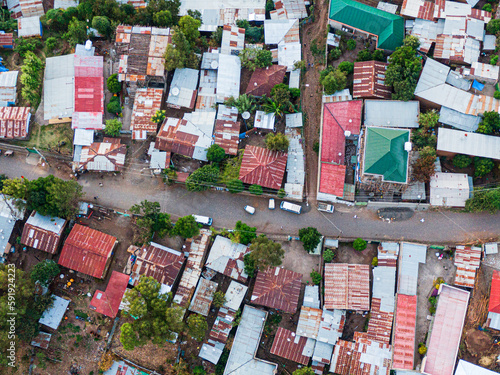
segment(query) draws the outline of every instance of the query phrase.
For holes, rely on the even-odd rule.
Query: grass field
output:
[[[34,122],[30,131],[30,139],[26,141],[19,141],[15,142],[17,145],[25,147],[36,147],[41,150],[56,152],[60,151],[61,154],[72,155],[73,149],[72,151],[73,131],[70,123],[41,126]],[[61,142],[65,142],[65,146],[57,147]]]

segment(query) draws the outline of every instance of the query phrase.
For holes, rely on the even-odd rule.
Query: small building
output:
[[[202,315],[207,316],[210,310],[210,307],[213,300],[213,296],[217,289],[218,283],[208,280],[204,278],[200,278],[200,280],[194,294],[190,305],[189,310],[195,313],[198,313]]]
[[[254,128],[263,130],[267,131],[271,131],[275,132],[275,114],[273,113],[267,113],[264,111],[257,110],[255,114],[254,127]]]
[[[281,310],[285,313],[296,313],[301,286],[302,274],[281,268],[276,267],[270,268],[265,271],[259,271],[255,283],[251,300],[252,304],[260,305],[279,310]]]
[[[223,27],[220,54],[233,55],[238,56],[240,51],[243,50],[245,42],[245,28],[239,28],[238,26],[226,24]]]
[[[284,152],[274,151],[259,147],[247,145],[243,156],[239,175],[239,179],[246,184],[256,184],[271,189],[278,190],[281,188],[286,167],[287,157],[287,153]]]
[[[52,335],[48,333],[43,332],[39,332],[37,336],[32,339],[31,344],[32,346],[37,347],[43,349],[48,349]]]
[[[302,305],[296,332],[297,335],[309,338],[316,340],[322,319],[323,310],[304,306]]]
[[[181,108],[193,109],[195,105],[197,93],[197,89],[200,72],[199,70],[184,68],[176,68],[174,74],[171,84],[167,102],[167,107],[180,109]]]
[[[454,375],[494,375],[498,373],[485,368],[484,368],[466,361],[460,358],[456,369]]]
[[[207,260],[205,266],[208,268],[230,277],[233,279],[245,283],[248,277],[244,270],[244,264],[243,260],[244,256],[250,252],[249,247],[238,243],[233,243],[230,239],[221,236],[217,236],[212,246]]]
[[[287,329],[279,327],[275,336],[270,353],[297,363],[304,365],[308,364],[311,356],[305,355],[303,352],[306,347],[308,340],[306,337],[299,336]]]
[[[146,374],[146,373],[139,369],[131,365],[127,362],[121,360],[119,361],[114,361],[110,368],[102,374],[105,375],[142,375]]]
[[[70,269],[99,279],[103,279],[109,266],[113,252],[118,240],[114,237],[91,228],[75,224],[65,242],[59,260],[59,265]]]
[[[416,325],[417,303],[417,295],[410,296],[402,294],[398,294],[394,329],[393,347],[392,368],[402,370],[413,370],[414,366],[415,342]]]
[[[441,155],[451,157],[457,154],[463,154],[471,156],[475,156],[500,160],[500,137],[476,133],[465,132],[441,127],[438,131],[437,148],[438,155]]]
[[[219,56],[217,73],[216,94],[216,103],[223,103],[231,97],[235,98],[239,97],[240,92],[241,62],[239,56],[220,54]]]
[[[417,288],[419,269],[419,264],[422,263],[426,264],[427,246],[423,245],[410,243],[402,241],[399,253],[399,265],[398,272],[397,291],[399,294],[403,294],[413,296],[417,296]]]
[[[18,18],[18,36],[23,38],[34,37],[42,37],[42,26],[39,15],[35,16],[24,17]]]
[[[5,2],[9,10],[12,14],[12,18],[17,19],[23,17],[40,16],[44,16],[44,9],[42,0],[10,0]]]
[[[461,112],[442,106],[440,112],[439,122],[453,127],[457,129],[469,132],[475,132],[478,128],[479,124],[481,121],[481,117],[472,115],[465,114]]]
[[[105,291],[96,290],[96,291],[90,303],[90,309],[114,319],[118,313],[121,302],[128,285],[129,277],[128,275],[115,271],[113,271]]]
[[[70,122],[73,115],[75,102],[74,100],[75,90],[75,69],[74,64],[75,54],[66,55],[51,57],[46,59],[45,66],[43,90],[44,120],[49,122],[49,124],[56,123],[65,123]]]
[[[54,300],[52,306],[46,309],[39,320],[39,323],[45,326],[54,330],[58,329],[59,325],[63,318],[70,302],[68,299],[54,295],[53,294]]]
[[[325,265],[324,281],[325,279],[325,296],[324,307],[328,309],[342,309],[360,311],[368,311],[370,308],[370,266],[366,265],[350,264],[339,264],[329,263]]]
[[[262,68],[258,68],[253,72],[245,92],[247,95],[251,95],[259,97],[265,95],[269,97],[271,92],[272,88],[278,84],[282,83],[286,73],[287,67],[279,65],[271,65],[270,67]]]
[[[305,290],[303,302],[303,306],[318,309],[320,308],[319,293],[319,286],[317,285],[306,285]]]
[[[474,289],[476,272],[480,265],[482,253],[482,248],[473,246],[456,246],[454,264],[457,268],[455,276],[454,285]]]
[[[29,131],[29,127],[31,118],[30,107],[0,107],[0,138],[13,139],[19,139],[28,137]]]
[[[145,140],[148,133],[156,133],[158,126],[157,124],[151,121],[151,119],[161,107],[163,93],[163,89],[151,88],[145,88],[143,89],[138,89],[135,96],[131,120],[130,129],[132,132],[132,139],[139,140]]]
[[[15,226],[17,220],[22,220],[25,213],[25,209],[18,208],[15,204],[16,200],[13,199],[2,194],[0,194],[0,263],[5,263],[5,255],[9,253],[11,249],[12,245],[9,241],[10,237]]]
[[[499,77],[500,73],[500,68],[499,66],[482,63],[476,61],[472,63],[470,70],[468,69],[464,70],[466,77],[470,79],[474,79],[494,85],[498,82]]]
[[[54,9],[63,9],[65,10],[71,7],[77,7],[79,4],[79,0],[54,0]]]
[[[239,309],[245,297],[248,287],[233,280],[232,279],[225,294],[226,301],[222,306],[226,308],[235,312]]]
[[[467,174],[457,173],[449,173],[437,172],[430,178],[430,204],[434,206],[461,207],[465,207],[466,202],[469,198],[470,192],[469,179]]]
[[[385,74],[389,64],[387,63],[375,61],[354,62],[353,91],[353,97],[355,98],[374,99],[372,98],[389,99],[392,97],[392,90],[391,86],[385,84]]]
[[[10,71],[6,72],[0,72],[0,107],[14,106],[16,104],[17,90],[17,82],[19,71]]]
[[[83,146],[81,152],[80,159],[78,162],[78,169],[83,170],[101,172],[118,172],[124,169],[125,165],[125,159],[127,150],[127,146],[125,144],[121,144],[120,138],[106,138],[106,136],[102,142],[97,142],[93,143],[89,146]]]
[[[301,19],[307,17],[307,11],[305,6],[306,2],[299,0],[279,0],[275,2],[275,10],[270,11],[270,15],[271,19]]]
[[[2,31],[1,33],[0,31],[0,47],[6,49],[13,49],[13,43],[14,45],[13,38],[13,33],[6,33]]]
[[[419,128],[419,119],[420,107],[418,101],[409,101],[383,100],[365,100],[364,105],[364,126],[372,126],[394,128]]]
[[[35,211],[33,211],[24,226],[21,239],[21,244],[53,254],[57,252],[63,231],[67,221],[63,219],[55,217],[44,216]]]
[[[266,19],[264,22],[264,27],[265,45],[277,45],[277,48],[272,49],[273,57],[274,62],[278,62],[279,65],[286,66],[288,72],[294,71],[294,65],[296,62],[301,60],[301,47],[299,33],[299,19]]]
[[[217,119],[215,124],[214,133],[214,143],[222,147],[227,155],[237,155],[238,151],[240,128],[241,130],[241,123],[236,121],[232,121]]]

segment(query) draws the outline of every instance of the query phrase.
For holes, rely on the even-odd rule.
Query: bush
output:
[[[290,88],[289,90],[292,98],[295,99],[300,97],[300,89],[296,88]]]
[[[254,185],[250,185],[249,190],[250,193],[256,195],[262,195],[263,191],[262,186],[255,184]]]
[[[360,50],[358,53],[356,60],[355,60],[356,62],[369,61],[373,59],[371,51],[368,49],[363,49],[365,50]]]
[[[334,251],[328,248],[324,250],[323,254],[323,258],[326,263],[330,263],[334,259],[335,255]]]
[[[346,44],[347,49],[352,51],[353,50],[356,48],[356,44],[357,44],[355,40],[353,39],[351,39],[347,41]]]
[[[482,8],[482,10],[489,12],[493,11],[492,10],[492,8],[491,4],[485,4]]]
[[[425,355],[427,352],[427,346],[426,348],[425,344],[421,343],[420,342],[418,351],[420,355]]]
[[[265,138],[266,147],[270,150],[275,151],[287,151],[289,146],[289,141],[287,137],[282,133],[268,133]]]
[[[228,188],[230,193],[238,193],[244,190],[244,186],[242,181],[238,179],[234,179],[232,180],[231,180],[226,183],[226,187]]]
[[[314,285],[319,285],[321,282],[322,278],[321,274],[313,270],[310,274],[310,276]]]
[[[357,238],[353,243],[353,248],[358,251],[362,251],[366,249],[367,245],[367,242],[361,238]]]
[[[319,153],[320,145],[319,141],[315,141],[313,145],[313,151],[317,154]]]
[[[452,162],[453,162],[453,166],[457,168],[466,168],[471,164],[472,160],[468,155],[458,154],[456,155],[455,155]]]
[[[378,257],[374,257],[372,260],[371,264],[375,267],[378,266]]]
[[[206,165],[194,171],[187,179],[186,182],[186,189],[189,191],[203,191],[207,190],[215,184],[217,183],[219,176],[219,170],[216,166],[212,165]]]
[[[110,120],[106,120],[106,124],[104,129],[104,133],[108,136],[113,137],[118,137],[120,136],[120,132],[122,128],[122,124],[120,120],[116,119],[108,119]]]
[[[322,235],[315,227],[309,227],[305,228],[301,228],[298,233],[299,234],[299,238],[302,243],[304,248],[308,253],[313,252],[321,241]]]
[[[498,55],[495,55],[491,57],[490,62],[491,65],[496,65],[498,61],[499,57]]]
[[[107,80],[107,86],[108,90],[112,93],[119,93],[121,90],[121,84],[118,80],[118,74],[111,74]]]
[[[110,101],[107,105],[107,111],[112,114],[117,115],[121,114],[122,110],[120,103],[117,101]]]
[[[284,189],[282,188],[280,189],[279,189],[277,194],[278,198],[284,198],[286,195],[286,193]]]
[[[482,177],[486,175],[492,171],[495,165],[492,159],[476,157],[474,159],[475,173],[475,177]]]
[[[216,144],[212,144],[207,150],[207,159],[212,162],[219,163],[225,159],[226,153],[225,155],[225,150],[220,146]]]
[[[342,52],[340,48],[333,48],[329,53],[328,55],[329,59],[333,60],[337,60],[338,59],[342,56]]]
[[[490,34],[496,35],[500,30],[500,19],[491,19],[488,23],[486,27],[487,32]]]
[[[379,50],[375,50],[372,56],[373,60],[384,62],[386,61],[385,55],[384,55],[383,51]]]
[[[219,308],[224,305],[227,301],[227,300],[224,293],[222,291],[218,291],[213,295],[213,299],[212,303],[215,307]]]
[[[342,70],[328,68],[320,73],[320,83],[324,86],[324,90],[327,95],[330,95],[336,92],[344,89],[347,83],[346,75]]]
[[[249,252],[244,257],[244,270],[245,272],[250,278],[254,276],[257,266],[255,261]]]
[[[354,63],[347,61],[343,61],[338,65],[338,69],[342,71],[348,75],[353,73],[354,69]]]
[[[58,45],[59,44],[59,40],[57,38],[53,37],[49,37],[45,42],[45,46],[46,50],[49,54],[52,54],[54,50]]]
[[[472,198],[468,199],[466,203],[466,210],[472,212],[487,211],[493,213],[500,210],[500,188],[493,189],[489,189],[475,188]]]
[[[500,99],[500,91],[496,90],[494,93],[494,98],[496,99]]]

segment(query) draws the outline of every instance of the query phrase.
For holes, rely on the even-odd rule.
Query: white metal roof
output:
[[[275,115],[272,113],[267,113],[267,114],[263,111],[256,111],[254,125],[255,128],[269,130],[274,130],[275,120]]]
[[[398,278],[398,293],[408,295],[416,295],[417,291],[417,287],[419,267],[419,263],[426,263],[427,246],[423,245],[404,242],[401,243],[399,259]]]
[[[94,130],[84,129],[75,129],[74,136],[74,140],[73,144],[76,145],[85,146],[89,146],[93,143],[94,139]]]
[[[493,375],[498,374],[495,372],[490,370],[460,359],[455,372],[455,375]]]
[[[265,44],[271,45],[278,44],[282,41],[287,33],[294,25],[297,20],[295,19],[274,19],[276,20],[265,19],[264,24]]]
[[[292,128],[301,127],[303,126],[303,116],[301,112],[297,112],[299,113],[286,114],[285,117],[286,123],[286,127]]]
[[[455,173],[448,173],[438,172],[433,176],[431,177],[430,184],[430,204],[434,206],[465,207],[466,202],[469,197],[469,183],[467,174]]]
[[[31,225],[57,234],[61,234],[63,228],[66,222],[66,220],[60,218],[54,217],[44,216],[35,211],[34,215],[31,214],[26,223]]]
[[[320,342],[327,343],[334,346],[341,337],[343,333],[343,321],[345,321],[346,315],[346,310],[333,309],[333,311],[323,308],[323,312],[320,325],[318,332],[317,341]]]
[[[314,308],[318,308],[320,307],[319,294],[319,286],[317,285],[306,285],[305,290],[304,298],[303,302],[303,306]]]
[[[175,70],[170,89],[167,101],[168,104],[175,105],[186,108],[194,108],[199,75],[199,70],[185,68],[179,69],[179,68]]]
[[[217,102],[221,103],[230,97],[238,98],[240,91],[241,62],[238,56],[228,55],[219,55],[219,65],[217,79]]]
[[[299,69],[295,69],[290,72],[289,83],[289,88],[299,88],[300,86],[300,71]]]
[[[450,70],[446,79],[446,83],[463,90],[468,91],[471,87],[472,83],[470,80],[463,78],[463,75],[458,72],[451,70]]]
[[[496,37],[495,35],[485,35],[483,39],[483,51],[490,51],[495,50],[496,46],[495,47]]]
[[[235,311],[237,311],[242,303],[248,289],[248,287],[233,280],[231,282],[225,294],[226,300],[223,306]]]
[[[157,150],[151,154],[150,167],[150,168],[155,169],[164,169],[170,167],[166,164],[168,157],[168,153],[163,151],[159,151]]]
[[[365,100],[365,125],[402,128],[419,128],[419,101],[406,101],[408,102],[392,100]]]
[[[40,16],[33,16],[29,17],[22,17],[18,19],[18,37],[22,37],[41,36],[42,30],[42,26],[40,20]]]
[[[77,0],[54,0],[54,9],[60,9],[58,8],[65,9],[66,9],[70,7],[76,7],[79,5],[79,1]]]
[[[372,298],[379,298],[381,302],[380,310],[386,312],[394,312],[395,304],[395,296],[396,274],[396,268],[394,267],[378,266],[373,269],[373,277]]]
[[[208,342],[203,344],[200,350],[199,356],[203,359],[208,361],[216,365],[223,351],[225,344],[211,339],[209,339]]]
[[[221,236],[217,236],[212,246],[207,260],[205,266],[218,272],[224,273],[227,267],[229,262],[234,263],[234,267],[230,267],[231,273],[230,277],[234,279],[242,278],[244,282],[248,276],[244,270],[243,256],[249,252],[249,248],[242,244],[232,242],[230,239]]]
[[[499,77],[500,71],[500,67],[484,63],[477,62],[473,62],[471,66],[471,74],[479,79],[484,79],[493,81],[497,81]]]
[[[57,330],[60,323],[65,313],[70,301],[66,299],[54,295],[55,298],[52,306],[46,310],[45,310],[40,319],[39,323],[44,325],[55,330]]]
[[[438,134],[437,149],[439,151],[464,154],[466,155],[475,156],[500,160],[500,137],[493,136],[476,133],[472,133],[444,128],[439,128]]]

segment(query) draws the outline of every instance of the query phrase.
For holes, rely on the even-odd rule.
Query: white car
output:
[[[247,205],[244,208],[244,210],[248,213],[252,215],[255,213],[255,208],[251,206]]]
[[[269,201],[269,206],[268,206],[270,210],[274,210],[275,208],[275,200],[274,198],[270,198]]]

